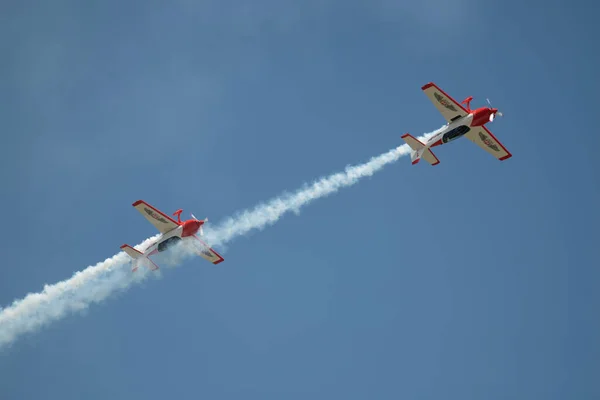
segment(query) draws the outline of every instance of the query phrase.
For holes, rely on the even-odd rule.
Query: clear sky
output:
[[[0,307],[118,253],[121,243],[137,244],[157,231],[130,206],[141,198],[169,214],[181,208],[215,224],[238,212],[398,146],[405,131],[417,136],[440,127],[445,121],[419,88],[432,80],[459,101],[472,94],[474,107],[484,105],[486,96],[505,114],[488,127],[514,155],[501,163],[465,139],[437,148],[439,166],[412,165],[406,156],[371,177],[284,218],[268,229],[235,239],[223,251],[226,261],[216,267],[199,258],[186,261],[178,268],[162,268],[162,279],[152,279],[22,337],[0,354],[0,399],[332,399],[600,399],[600,337],[597,245],[599,217],[598,53],[595,49],[595,2],[580,7],[564,1],[526,2],[343,0],[168,1],[103,1],[3,2],[0,8],[0,85],[2,252]]]

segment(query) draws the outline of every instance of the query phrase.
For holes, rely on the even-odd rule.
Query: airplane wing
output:
[[[197,254],[215,265],[225,260],[224,258],[207,244],[195,235],[192,236],[199,242],[201,249],[197,250]]]
[[[430,82],[422,87],[422,89],[426,95],[446,120],[448,122],[459,117],[468,115],[467,110],[462,105],[457,102],[434,83]]]
[[[464,136],[501,161],[505,160],[513,156],[496,138],[484,125],[480,127],[472,127],[470,131]]]
[[[170,217],[165,214],[142,200],[139,200],[132,204],[139,212],[163,234],[179,226],[179,224]]]

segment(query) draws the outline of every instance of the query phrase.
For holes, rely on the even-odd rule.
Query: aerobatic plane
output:
[[[200,248],[195,252],[200,256],[213,263],[217,264],[224,261],[223,257],[214,250],[196,235],[198,233],[203,237],[203,226],[207,219],[200,221],[192,214],[192,219],[181,221],[181,208],[172,214],[177,217],[177,221],[142,200],[138,200],[132,204],[143,216],[159,230],[161,236],[146,249],[143,253],[124,243],[120,248],[134,260],[132,270],[135,272],[138,268],[139,262],[144,262],[152,271],[159,268],[149,257],[158,253],[162,253],[182,240],[187,241],[191,240],[196,242]]]
[[[503,116],[497,109],[491,107],[491,103],[487,100],[489,107],[481,107],[471,111],[470,104],[473,97],[469,96],[459,104],[435,84],[430,82],[421,88],[429,99],[430,99],[448,123],[443,130],[432,137],[425,144],[408,133],[401,137],[412,149],[411,161],[414,166],[422,158],[432,165],[439,165],[439,161],[430,148],[450,142],[464,136],[471,141],[501,161],[510,158],[511,154],[484,125],[493,121],[496,115]]]

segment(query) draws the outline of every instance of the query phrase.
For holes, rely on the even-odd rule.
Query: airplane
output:
[[[159,268],[149,257],[158,253],[162,253],[181,241],[197,240],[204,249],[196,254],[217,265],[225,259],[199,238],[196,234],[199,232],[203,237],[203,226],[207,219],[200,221],[192,214],[192,219],[181,221],[181,217],[182,209],[178,209],[173,215],[178,217],[176,221],[159,210],[142,200],[138,200],[132,204],[143,216],[159,230],[161,236],[148,247],[143,253],[135,249],[127,244],[123,244],[120,248],[134,260],[132,271],[137,271],[139,262],[144,262],[153,271]]]
[[[489,107],[481,107],[471,111],[470,104],[473,97],[469,96],[459,104],[434,83],[429,82],[421,88],[447,121],[445,128],[424,143],[407,133],[400,137],[412,148],[411,161],[413,165],[418,163],[422,158],[432,165],[436,165],[440,162],[430,148],[448,143],[463,136],[479,146],[501,161],[508,159],[513,156],[484,125],[493,121],[496,115],[503,116],[497,108],[492,108],[488,98]]]

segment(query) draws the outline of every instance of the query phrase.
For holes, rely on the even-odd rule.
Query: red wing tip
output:
[[[119,247],[122,249],[130,247],[128,244],[124,244]]]
[[[133,207],[134,205],[134,207],[140,204],[144,203],[144,201],[142,200],[138,200],[132,204]]]
[[[439,164],[440,163],[439,159],[438,161],[430,165],[434,166]]]
[[[433,86],[434,86],[436,85],[432,82],[430,82],[428,83],[423,86],[422,85],[422,90],[425,90]]]
[[[500,159],[498,160],[503,161],[512,157],[512,154],[509,153],[509,154],[505,156],[500,158]]]
[[[408,133],[405,134],[400,137],[403,138],[404,138],[412,136]]]
[[[412,162],[412,166],[413,165],[417,164],[420,160],[420,158]]]
[[[224,260],[222,257],[221,259],[213,263],[215,265],[220,263],[224,261]]]

